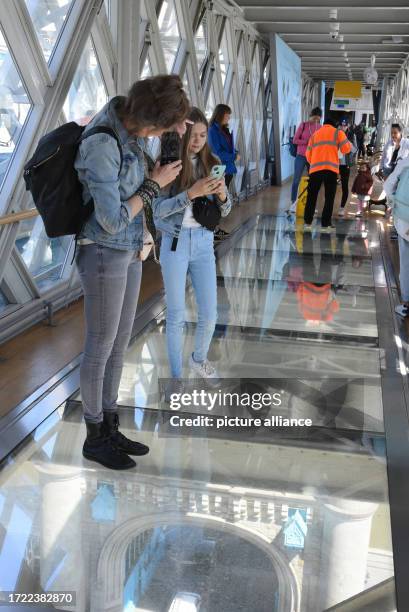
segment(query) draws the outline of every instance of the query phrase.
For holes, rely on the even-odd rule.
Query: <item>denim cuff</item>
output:
[[[132,219],[132,210],[130,204],[127,202],[129,201],[125,201],[121,203],[123,208],[126,210],[128,218],[128,223],[130,223]]]

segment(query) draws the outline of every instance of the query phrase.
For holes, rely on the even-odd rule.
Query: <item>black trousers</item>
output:
[[[304,220],[306,224],[311,224],[313,220],[319,191],[322,184],[324,182],[325,190],[325,201],[321,223],[323,228],[331,225],[331,220],[337,185],[337,173],[329,170],[321,170],[310,174],[309,179],[307,195],[307,199],[304,216]]]
[[[344,208],[348,200],[349,192],[350,167],[341,164],[339,168],[340,172],[340,176],[342,188],[341,208]]]
[[[365,156],[365,151],[364,140],[357,140],[357,146],[358,152],[357,150],[358,156],[366,157]]]
[[[227,187],[228,189],[229,187],[233,177],[233,174],[225,174],[224,179],[225,177],[225,183]]]

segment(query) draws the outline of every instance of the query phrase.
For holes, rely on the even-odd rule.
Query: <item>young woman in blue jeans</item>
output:
[[[217,286],[215,258],[213,244],[213,232],[199,224],[193,216],[192,201],[196,198],[206,196],[219,204],[222,216],[227,216],[231,207],[231,202],[224,179],[214,179],[209,177],[212,166],[221,163],[211,152],[207,142],[208,124],[204,115],[198,108],[193,108],[187,118],[193,123],[188,126],[182,141],[182,170],[175,182],[167,192],[154,200],[153,207],[155,225],[162,233],[160,260],[166,295],[167,314],[166,325],[167,344],[171,375],[177,385],[183,374],[183,329],[185,321],[185,300],[187,275],[189,272],[198,307],[198,320],[196,329],[194,350],[189,360],[189,366],[196,377],[217,378],[216,370],[206,358],[215,326],[217,314]]]
[[[119,96],[112,99],[89,123],[84,132],[95,126],[108,126],[116,132],[122,152],[122,160],[116,139],[105,133],[94,134],[81,143],[75,164],[83,189],[84,204],[92,198],[94,202],[94,211],[84,226],[79,239],[79,250],[76,260],[83,288],[86,331],[85,347],[80,372],[80,384],[87,434],[83,449],[84,457],[113,469],[127,469],[137,465],[129,455],[144,455],[149,451],[148,447],[128,439],[118,431],[119,422],[116,404],[124,357],[130,338],[139,295],[142,265],[139,255],[143,245],[143,220],[142,209],[151,206],[153,197],[159,194],[160,189],[174,181],[181,169],[181,161],[161,167],[157,164],[149,173],[145,152],[145,136],[161,136],[164,131],[176,129],[183,135],[189,104],[179,76],[172,75],[154,77],[137,82],[131,88],[127,97]]]

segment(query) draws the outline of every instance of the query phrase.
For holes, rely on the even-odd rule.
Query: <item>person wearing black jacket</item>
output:
[[[350,170],[354,163],[354,157],[357,151],[355,144],[355,137],[353,131],[348,129],[348,120],[344,117],[340,123],[339,128],[344,131],[351,144],[351,152],[344,155],[339,152],[339,167],[342,190],[342,197],[338,216],[343,217],[345,213],[345,207],[348,201],[349,193],[349,188]]]

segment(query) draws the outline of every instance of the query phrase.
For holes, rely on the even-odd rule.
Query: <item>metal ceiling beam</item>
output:
[[[248,20],[253,23],[260,23],[282,25],[302,25],[306,24],[315,25],[323,24],[328,25],[335,23],[335,22],[328,19],[326,20],[309,19],[303,20],[288,20],[267,19],[255,20],[248,17]],[[350,20],[340,19],[336,21],[339,22],[341,28],[345,25],[349,24],[353,25],[374,26],[372,25],[393,26],[398,26],[409,25],[409,21],[391,21],[385,20],[379,21],[357,20]]]
[[[330,39],[328,39],[329,34],[320,32],[281,32],[281,36],[316,36],[325,36],[330,43]],[[366,37],[375,37],[380,38],[386,36],[392,36],[391,34],[385,33],[352,33],[340,32],[340,35],[343,35],[344,37],[357,36],[361,38]],[[409,33],[399,33],[399,36],[407,38],[409,37]],[[334,44],[343,44],[338,41],[334,41],[333,45]],[[344,45],[348,42],[344,40]],[[271,33],[276,33],[270,30],[269,30]],[[318,43],[321,41],[317,41]]]
[[[370,7],[361,4],[357,5],[353,0],[342,0],[342,6],[339,6],[339,1],[336,1],[332,4],[321,5],[320,0],[316,0],[316,4],[309,0],[305,4],[299,1],[293,4],[276,5],[266,4],[249,4],[239,3],[241,10],[261,10],[270,9],[293,10],[300,10],[304,9],[311,10],[317,9],[324,10],[328,10],[336,8],[340,10],[344,9],[363,10],[367,11],[368,9],[373,10],[407,10],[408,8],[407,0],[394,0],[393,6],[385,6],[384,0],[373,0]]]
[[[385,54],[390,55],[396,59],[404,59],[408,56],[407,52],[401,51],[378,51],[375,53],[377,61],[379,59],[378,55],[380,54],[384,55]],[[366,51],[360,50],[336,49],[338,50],[333,50],[333,52],[341,55],[346,52],[349,56],[352,55],[359,57],[361,54],[367,57],[371,54]],[[303,57],[322,57],[322,50],[305,49],[307,50],[301,51]],[[404,56],[400,57],[397,56]]]

